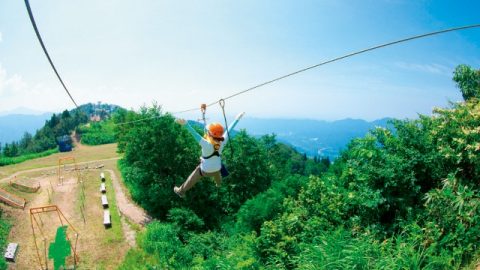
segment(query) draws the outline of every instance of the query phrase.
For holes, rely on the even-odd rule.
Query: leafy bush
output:
[[[180,229],[170,224],[165,224],[157,222],[149,223],[148,229],[140,240],[140,246],[149,254],[160,259],[160,265],[164,267],[170,267],[177,269],[183,266],[191,264],[191,255],[183,245],[178,236],[178,233]]]
[[[297,195],[301,187],[306,183],[308,178],[296,175],[298,176],[289,176],[284,180],[275,182],[268,190],[257,195],[244,203],[236,214],[237,220],[235,225],[238,232],[246,232],[255,231],[259,234],[261,225],[266,221],[274,219],[279,213],[283,212],[283,202],[285,198]]]
[[[99,145],[112,143],[116,142],[113,134],[93,133],[88,133],[82,136],[82,143],[86,144],[87,145]]]
[[[202,219],[199,218],[192,210],[185,208],[173,208],[168,211],[167,220],[182,230],[189,231],[200,231],[205,225]]]
[[[259,261],[255,246],[256,238],[255,234],[238,234],[231,237],[225,236],[224,235],[220,246],[215,249],[215,254],[204,260],[199,260],[195,265],[197,269],[249,269],[261,269],[263,268]]]

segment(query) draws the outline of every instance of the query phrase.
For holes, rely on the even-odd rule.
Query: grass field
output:
[[[132,229],[125,229],[126,219],[121,217],[117,205],[115,191],[112,184],[112,178],[109,172],[105,172],[107,193],[112,224],[112,228],[105,229],[103,225],[103,209],[101,203],[100,180],[99,176],[103,169],[111,171],[120,177],[117,167],[117,160],[120,156],[116,152],[116,144],[112,144],[97,146],[87,146],[79,144],[74,151],[67,153],[57,153],[50,156],[27,161],[18,164],[0,167],[0,187],[18,196],[25,198],[27,202],[25,209],[16,209],[0,204],[6,218],[12,226],[9,236],[7,241],[19,243],[21,247],[18,254],[16,263],[9,266],[8,270],[21,269],[35,269],[39,265],[32,230],[29,212],[29,208],[53,204],[57,205],[79,234],[78,243],[78,252],[80,263],[76,269],[116,269],[130,247],[127,237],[131,241]],[[102,164],[105,168],[97,169],[80,170],[79,174],[69,170],[63,171],[64,181],[60,184],[57,172],[58,158],[74,155],[77,163]],[[50,240],[54,235],[54,229],[60,225],[57,216],[52,214],[45,214],[38,224]],[[41,185],[40,190],[35,193],[22,192],[9,185],[10,180],[31,186]],[[45,244],[37,241],[38,245],[45,249]],[[71,264],[73,263],[72,256],[67,261]],[[83,182],[78,182],[78,174]],[[72,240],[75,234],[70,231]],[[74,168],[68,164],[67,169]]]

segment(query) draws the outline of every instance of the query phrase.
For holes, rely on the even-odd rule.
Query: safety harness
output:
[[[220,172],[222,177],[226,177],[230,174],[229,173],[226,167],[222,161]],[[202,156],[203,159],[208,159],[214,156],[222,157],[218,150],[215,150],[212,154],[206,157],[204,157]],[[200,170],[200,175],[203,176],[204,176],[202,170]]]

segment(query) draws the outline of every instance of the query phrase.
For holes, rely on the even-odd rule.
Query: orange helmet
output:
[[[224,128],[223,127],[220,123],[210,123],[207,128],[209,135],[217,139],[222,139],[223,137]]]

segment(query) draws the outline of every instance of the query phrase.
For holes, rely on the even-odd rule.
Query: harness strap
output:
[[[214,151],[212,154],[206,157],[204,157],[202,156],[203,159],[208,159],[214,156],[216,156],[220,157],[221,156],[219,152],[218,151]]]

